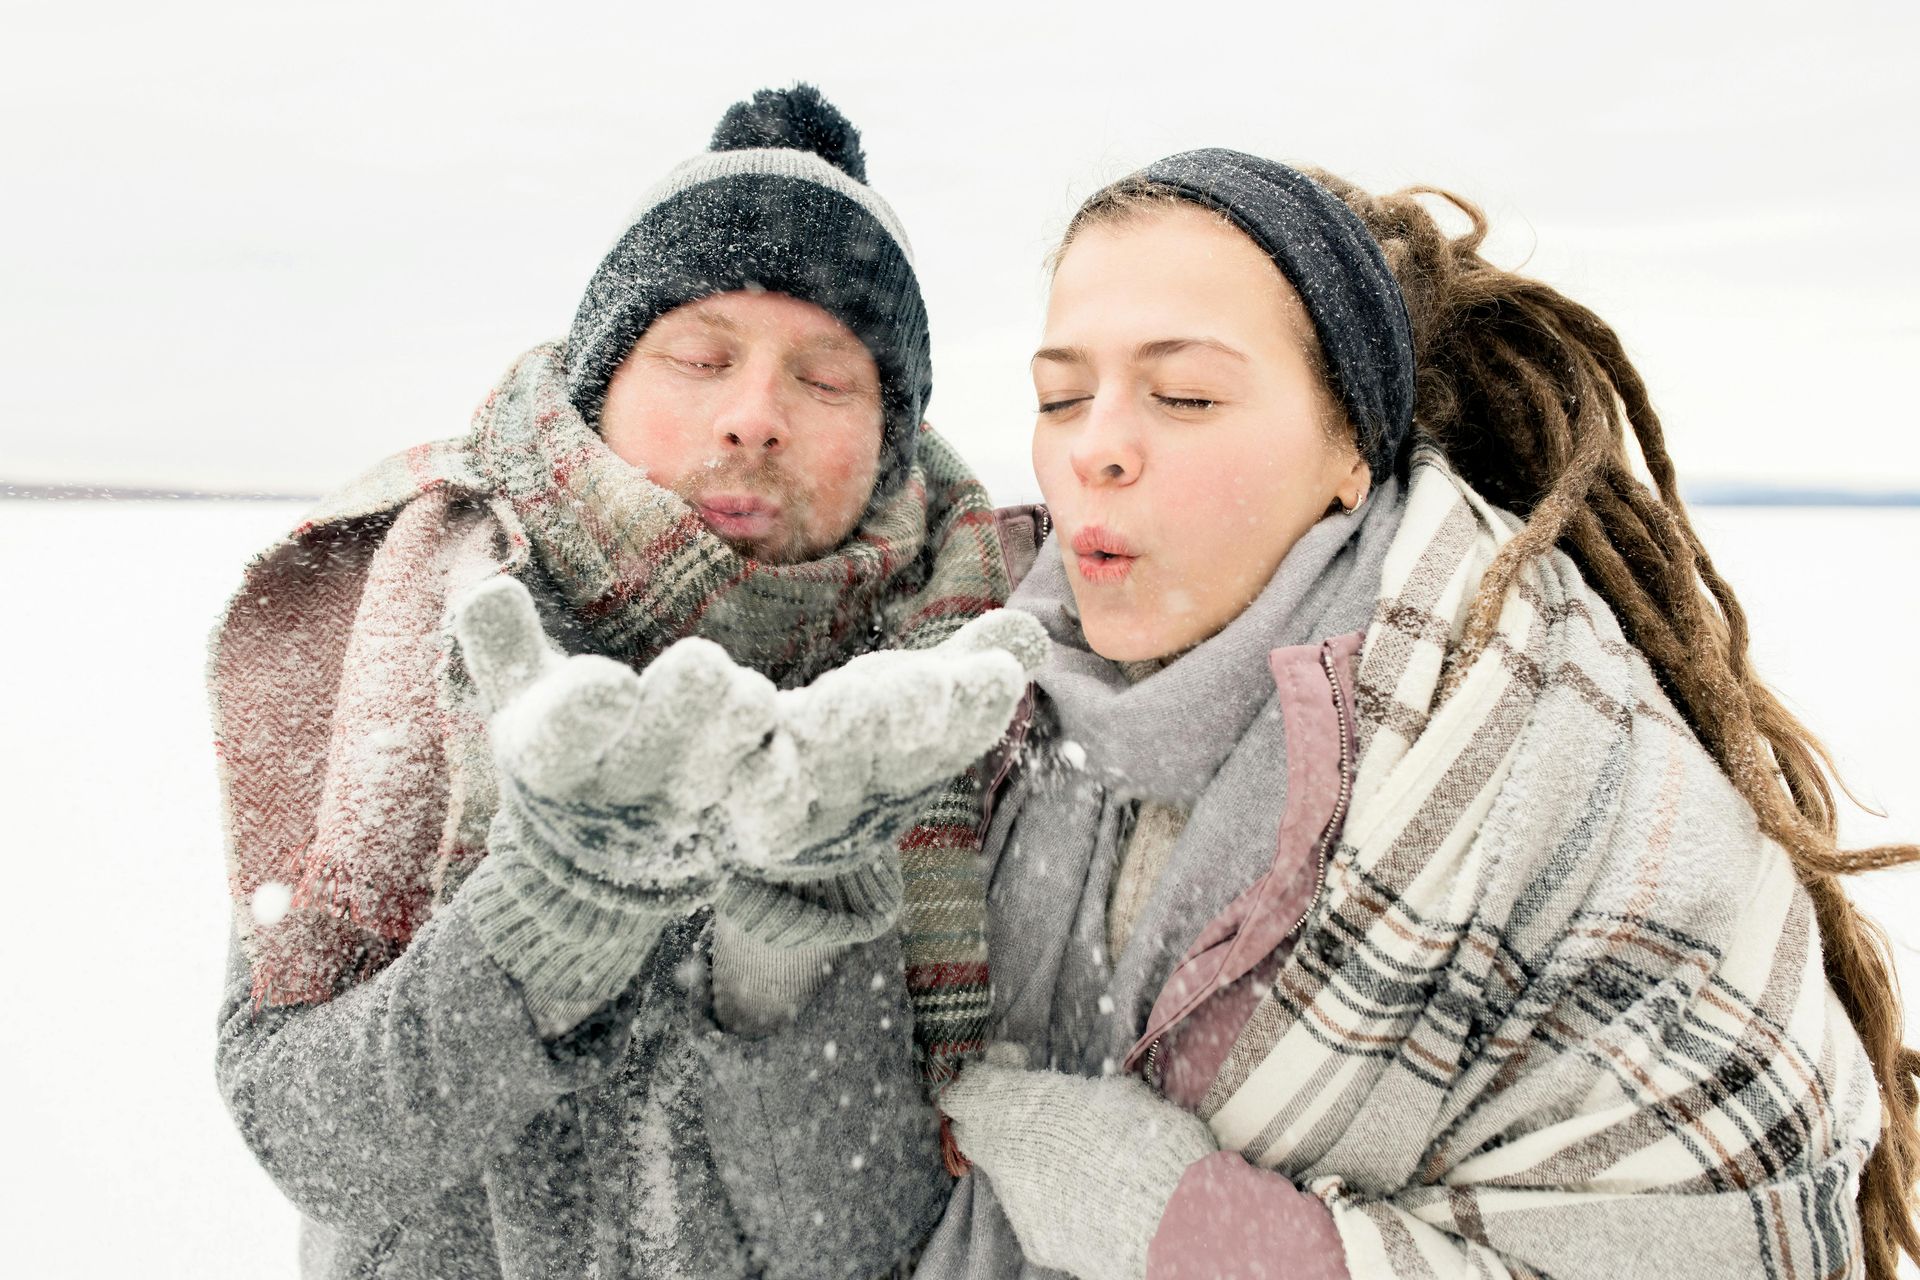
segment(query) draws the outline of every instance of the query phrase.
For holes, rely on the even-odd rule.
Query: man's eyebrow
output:
[[[849,333],[824,333],[808,339],[803,344],[806,349],[824,351],[856,351],[865,350],[865,344],[857,337]]]
[[[689,310],[688,319],[704,327],[730,334],[738,334],[744,331],[744,326],[732,316],[717,308],[696,307]],[[799,345],[807,351],[847,351],[866,350],[858,337],[849,333],[823,333],[803,340]]]

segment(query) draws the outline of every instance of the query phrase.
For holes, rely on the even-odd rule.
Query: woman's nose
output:
[[[1126,407],[1115,398],[1096,396],[1090,404],[1072,448],[1072,464],[1081,483],[1090,486],[1116,486],[1130,484],[1138,478],[1142,464],[1138,429]]]

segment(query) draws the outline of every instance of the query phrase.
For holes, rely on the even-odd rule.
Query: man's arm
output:
[[[489,956],[470,919],[464,890],[417,935],[404,953],[381,973],[324,1005],[254,1008],[246,959],[237,944],[230,959],[217,1054],[218,1085],[242,1136],[277,1185],[308,1217],[357,1234],[390,1227],[429,1207],[449,1189],[477,1178],[487,1158],[508,1148],[527,1122],[562,1096],[600,1080],[616,1067],[626,1049],[632,1012],[622,998],[556,1041],[543,1039],[516,984]]]
[[[712,1030],[696,1041],[713,1074],[706,1124],[717,1168],[754,1256],[770,1280],[806,1280],[882,1274],[925,1239],[943,1212],[952,1184],[941,1159],[937,1116],[926,1098],[913,1062],[912,1029],[898,935],[889,934],[872,942],[842,949],[826,961],[829,971],[802,1009],[756,1036]]]

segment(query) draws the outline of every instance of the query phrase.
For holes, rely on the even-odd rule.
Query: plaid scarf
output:
[[[237,926],[253,965],[255,999],[266,1004],[321,1003],[389,964],[485,854],[485,833],[497,800],[484,731],[450,636],[448,602],[488,574],[511,572],[561,606],[562,643],[642,666],[677,639],[701,634],[784,687],[795,687],[871,648],[927,648],[1006,598],[1009,586],[992,510],[981,487],[940,437],[924,430],[908,483],[869,510],[859,529],[835,552],[806,563],[779,566],[741,558],[682,502],[616,457],[567,400],[560,348],[547,344],[522,357],[481,405],[467,440],[424,445],[380,464],[254,560],[213,637],[210,677]],[[909,905],[901,921],[922,1067],[935,1080],[979,1042],[987,1011],[983,885],[977,863],[981,818],[978,779],[959,778],[901,843]]]
[[[1201,1108],[1223,1146],[1295,1178],[1329,1202],[1354,1276],[1801,1277],[1858,1273],[1857,1179],[1879,1130],[1876,1087],[1861,1045],[1826,984],[1814,914],[1790,864],[1684,723],[1601,599],[1559,553],[1528,566],[1503,603],[1495,639],[1474,662],[1458,663],[1456,641],[1487,564],[1518,523],[1482,502],[1431,449],[1421,449],[1358,672],[1359,752],[1351,809],[1327,874],[1325,902],[1241,1035]]]

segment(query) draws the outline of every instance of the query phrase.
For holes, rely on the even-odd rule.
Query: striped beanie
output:
[[[891,207],[869,187],[858,132],[813,86],[800,85],[784,90],[763,90],[728,109],[706,153],[681,164],[641,200],[618,239],[593,273],[565,345],[569,397],[587,420],[597,426],[609,380],[651,322],[678,306],[719,293],[754,289],[782,293],[820,306],[846,325],[865,345],[879,368],[884,436],[875,496],[895,491],[912,465],[916,436],[931,390],[930,342],[926,312],[905,233]]]

